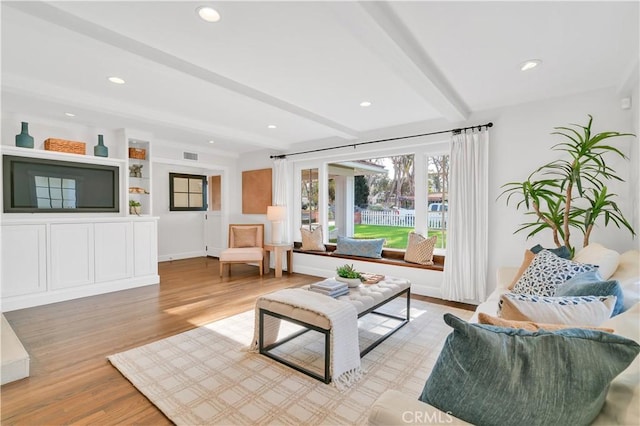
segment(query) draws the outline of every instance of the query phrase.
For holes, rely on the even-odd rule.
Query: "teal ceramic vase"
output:
[[[104,146],[103,135],[98,135],[98,145],[94,146],[94,156],[104,157],[108,157],[108,147]]]
[[[28,134],[28,122],[22,122],[21,125],[22,126],[20,134],[16,135],[16,146],[26,148],[34,148],[34,138]]]

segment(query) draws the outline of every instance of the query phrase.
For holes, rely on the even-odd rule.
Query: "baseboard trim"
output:
[[[203,257],[207,256],[206,251],[202,250],[203,251],[198,251],[179,253],[159,255],[157,260],[160,262],[165,262],[175,260],[187,259],[188,258]]]

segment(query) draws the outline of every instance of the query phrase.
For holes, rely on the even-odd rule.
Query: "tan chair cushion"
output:
[[[262,261],[263,257],[263,249],[258,247],[245,247],[241,248],[231,248],[223,250],[220,254],[219,260],[222,262],[240,262],[245,261],[249,262],[258,261]]]
[[[255,227],[248,227],[244,228],[234,227],[233,229],[232,227],[234,246],[236,248],[253,247],[257,247],[257,235],[258,229]]]

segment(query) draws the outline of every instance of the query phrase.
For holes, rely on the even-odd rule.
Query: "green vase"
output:
[[[108,147],[104,146],[103,135],[98,135],[98,145],[94,146],[94,156],[104,157],[108,157]]]
[[[21,133],[16,136],[16,146],[26,148],[34,148],[34,138],[28,134],[28,122],[22,122],[21,124],[22,126]]]

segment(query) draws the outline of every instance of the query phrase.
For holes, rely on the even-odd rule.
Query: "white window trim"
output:
[[[431,139],[402,147],[378,149],[369,148],[364,150],[359,147],[357,151],[348,153],[335,153],[331,151],[325,152],[325,156],[312,158],[304,158],[296,160],[292,160],[294,177],[293,206],[290,212],[293,218],[292,224],[294,228],[292,234],[294,241],[301,241],[300,229],[302,225],[298,207],[302,204],[300,174],[302,170],[318,168],[318,222],[322,225],[324,243],[328,243],[328,174],[329,164],[366,159],[386,157],[401,155],[414,155],[415,189],[415,205],[416,219],[415,228],[417,232],[427,233],[427,187],[428,183],[427,166],[427,156],[449,155],[449,140],[435,140]],[[434,254],[445,255],[446,249],[435,249]]]

